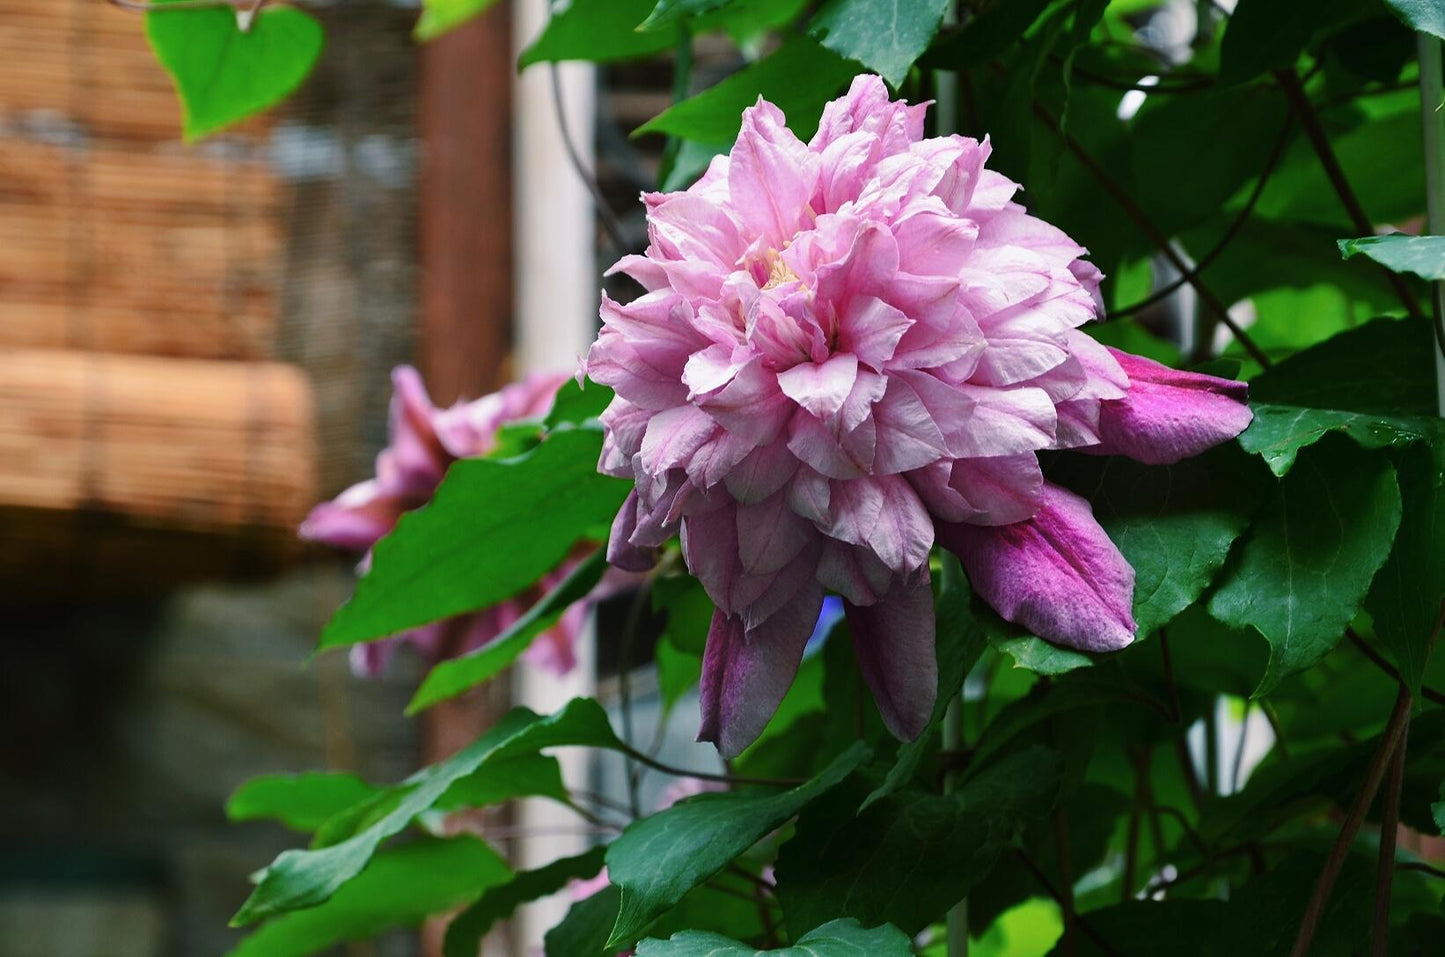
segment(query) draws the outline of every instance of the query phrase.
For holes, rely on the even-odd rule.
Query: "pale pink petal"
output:
[[[779,571],[796,557],[814,538],[811,525],[788,507],[784,493],[778,492],[768,499],[754,505],[740,505],[736,508],[738,549],[743,569],[750,574],[769,574]]]
[[[1039,504],[1044,479],[1035,454],[1025,453],[1017,455],[957,460],[952,463],[941,463],[908,474],[908,478],[932,514],[944,522],[966,522],[977,525],[1004,525],[1025,520],[1033,515]]]
[[[937,695],[937,670],[934,604],[926,565],[917,576],[896,578],[892,587],[878,602],[863,607],[845,601],[845,612],[856,658],[886,727],[898,738],[911,741],[920,735],[930,720]]]
[[[741,503],[753,503],[763,500],[784,487],[798,469],[799,463],[783,441],[778,441],[768,445],[755,448],[732,469],[728,473],[725,481],[729,492]]]
[[[822,364],[802,363],[778,374],[777,381],[784,394],[821,420],[839,412],[853,389],[858,373],[858,358],[850,353],[839,353]]]
[[[996,527],[941,523],[938,528],[939,542],[959,556],[975,592],[1004,617],[1055,643],[1088,651],[1114,651],[1132,642],[1136,626],[1131,612],[1135,572],[1095,520],[1087,500],[1045,482],[1036,514],[1027,521]]]
[[[744,111],[741,132],[731,152],[728,174],[729,201],[736,216],[752,234],[764,237],[771,249],[781,249],[812,214],[808,206],[818,177],[819,161],[787,128],[780,110],[760,98],[757,104]]]

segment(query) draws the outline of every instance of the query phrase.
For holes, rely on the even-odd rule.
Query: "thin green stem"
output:
[[[1445,94],[1442,90],[1442,47],[1440,38],[1421,32],[1416,35],[1421,74],[1419,78],[1426,178],[1427,226],[1432,235],[1445,235],[1445,129],[1442,108],[1445,104]],[[1445,282],[1432,282],[1433,318],[1437,342],[1436,358],[1437,412],[1445,418]]]
[[[1395,867],[1395,852],[1398,834],[1399,816],[1409,729],[1407,723],[1391,761],[1384,796],[1372,924],[1371,957],[1386,957],[1388,950],[1389,925],[1392,884]]]

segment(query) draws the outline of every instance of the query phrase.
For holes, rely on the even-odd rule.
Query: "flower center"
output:
[[[761,287],[764,292],[789,282],[796,282],[800,281],[799,277],[795,274],[776,252],[770,254],[771,263],[767,282]]]

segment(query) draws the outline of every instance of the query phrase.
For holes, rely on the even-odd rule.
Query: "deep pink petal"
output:
[[[756,629],[747,630],[740,616],[716,612],[707,638],[700,684],[701,722],[697,740],[713,742],[724,758],[735,757],[757,738],[770,720],[793,681],[804,650],[822,605],[822,589],[814,587],[808,594],[798,597]]]
[[[1097,454],[1121,454],[1149,464],[1168,464],[1190,457],[1238,436],[1249,424],[1253,415],[1247,404],[1248,384],[1169,368],[1149,359],[1110,349],[1131,382],[1125,398],[1101,403],[1099,413],[1100,444],[1085,450]]]
[[[959,556],[975,591],[1005,618],[1026,627],[1040,637],[1065,646],[1096,652],[1121,649],[1132,641],[1135,629],[1132,608],[1134,571],[1095,520],[1087,500],[1046,482],[1040,495],[1040,507],[1029,521],[994,527],[941,523],[938,528],[939,542]]]
[[[898,738],[911,741],[919,736],[929,722],[937,694],[937,664],[935,648],[935,613],[927,566],[916,576],[896,579],[891,590],[876,603],[862,607],[846,601],[844,606],[856,658],[886,727]]]

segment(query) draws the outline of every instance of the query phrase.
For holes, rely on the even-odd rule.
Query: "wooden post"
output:
[[[481,17],[421,47],[419,126],[425,152],[420,185],[421,323],[418,358],[432,396],[440,405],[493,390],[505,377],[512,314],[511,155],[511,91],[513,67],[509,6],[504,2]]]
[[[419,193],[421,327],[417,347],[418,362],[434,401],[440,405],[490,392],[507,380],[513,306],[511,123],[512,56],[510,7],[504,2],[470,23],[420,47],[419,122],[424,154]],[[447,757],[467,744],[508,705],[506,680],[496,679],[480,690],[427,711],[422,756],[428,763]],[[441,957],[445,922],[433,919],[423,928],[422,947],[427,957]]]

